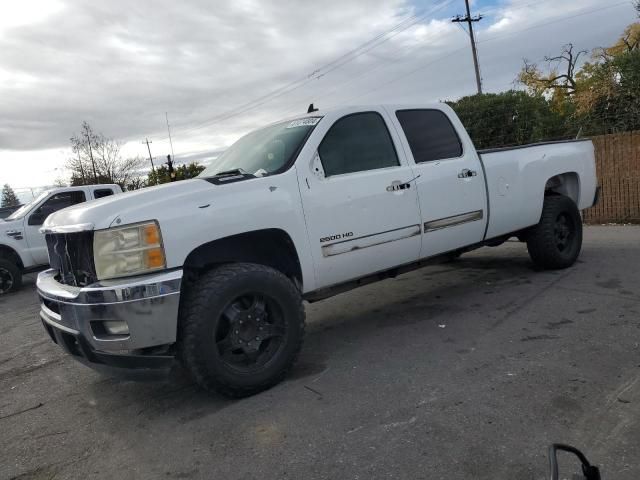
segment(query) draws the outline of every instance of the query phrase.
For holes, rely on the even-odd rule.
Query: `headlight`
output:
[[[103,230],[95,231],[93,244],[96,273],[99,280],[142,274],[165,268],[166,264],[160,229],[156,221],[148,222]]]

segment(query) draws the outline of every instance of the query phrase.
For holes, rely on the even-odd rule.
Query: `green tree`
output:
[[[572,44],[565,46],[559,56],[545,58],[549,65],[544,69],[526,61],[524,66],[517,79],[531,95],[543,97],[549,101],[553,109],[565,117],[565,135],[575,134],[592,135],[640,129],[640,21],[628,26],[616,42],[609,47],[593,49],[590,60],[580,65],[578,61],[583,52],[575,52]],[[640,1],[635,4],[640,9]]]
[[[178,166],[174,166],[175,181],[183,180],[193,178],[199,175],[205,168],[205,167],[195,162],[188,164],[182,164]],[[147,183],[150,186],[165,183],[169,183],[171,180],[168,167],[164,164],[163,164],[155,168],[155,172],[149,172]]]
[[[568,134],[564,116],[560,113],[551,108],[550,102],[542,95],[532,95],[522,91],[511,90],[497,94],[483,94],[464,97],[454,102],[448,102],[458,115],[478,149],[494,148],[524,144],[564,137]]]
[[[586,133],[590,135],[622,132],[640,129],[640,48],[620,54],[611,59],[593,66],[584,82],[589,88],[577,101],[579,102],[578,119],[583,123]]]
[[[622,36],[611,47],[595,49],[592,55],[592,61],[584,64],[577,77],[580,87],[574,99],[576,114],[574,118],[584,126],[585,132],[591,135],[640,129],[640,23],[635,23],[626,28]]]
[[[4,184],[2,191],[1,201],[0,203],[0,207],[8,207],[19,206],[20,202],[18,198],[12,188],[8,184]]]

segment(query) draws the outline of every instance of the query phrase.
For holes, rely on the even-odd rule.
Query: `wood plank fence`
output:
[[[640,223],[640,131],[633,131],[624,133],[596,136],[592,138],[595,147],[597,175],[599,184],[602,188],[600,202],[595,206],[584,211],[584,222],[592,224],[617,223]]]

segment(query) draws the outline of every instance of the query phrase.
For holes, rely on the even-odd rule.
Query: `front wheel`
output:
[[[178,348],[182,362],[195,381],[206,390],[218,392],[228,396],[239,397],[249,396],[271,387],[282,380],[294,363],[300,350],[304,333],[304,311],[300,293],[291,280],[277,270],[261,265],[245,263],[223,265],[208,272],[190,285],[181,306]]]
[[[560,195],[545,196],[541,218],[539,223],[528,231],[526,237],[528,251],[533,262],[538,266],[545,269],[562,269],[571,266],[576,260],[581,250],[582,242],[582,220],[576,204],[568,197]]]
[[[0,258],[0,295],[18,290],[22,283],[22,274],[19,267],[11,261],[5,258]]]

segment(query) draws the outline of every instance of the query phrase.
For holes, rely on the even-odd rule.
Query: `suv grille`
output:
[[[51,268],[56,269],[59,273],[58,281],[64,284],[82,287],[88,285],[97,281],[93,257],[93,232],[77,232],[79,233],[61,234],[46,234],[46,240]]]

